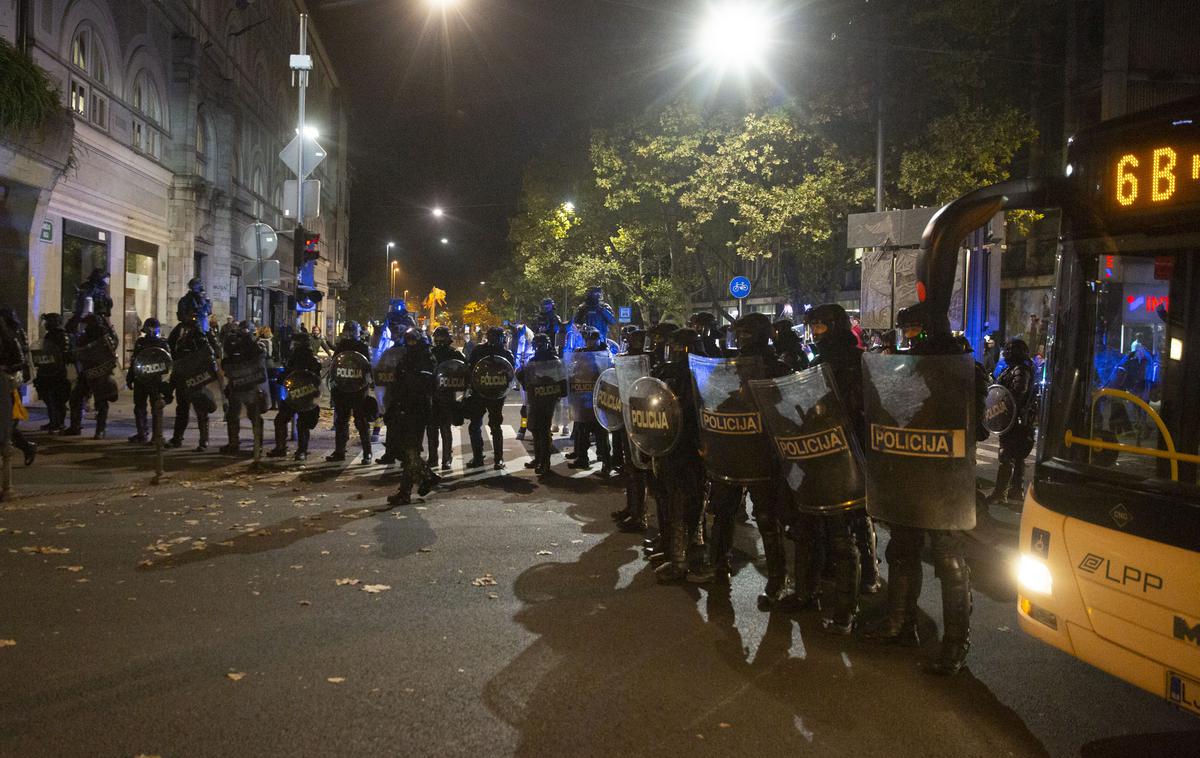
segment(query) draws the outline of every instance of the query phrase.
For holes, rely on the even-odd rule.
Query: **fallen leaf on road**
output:
[[[492,599],[495,600],[499,598],[498,594],[494,593],[488,593],[487,595],[488,599]]]
[[[724,722],[719,722],[718,727],[724,729],[731,728],[732,725],[728,723]]]
[[[472,581],[472,585],[478,587],[491,586],[495,586],[498,584],[492,574],[486,574],[473,580]]]
[[[155,754],[138,754],[133,758],[162,758],[161,755]]]
[[[227,678],[233,681],[239,681],[245,677],[245,672],[230,672],[226,674]]]
[[[540,550],[535,553],[539,556],[549,556],[553,555],[552,551],[546,550]]]
[[[78,572],[82,571],[84,567],[79,565],[65,565],[56,567],[60,570],[64,570],[72,572]]]
[[[571,544],[580,544],[584,543],[582,539],[574,539],[576,540],[571,540]]]
[[[70,552],[70,548],[63,548],[48,546],[23,546],[20,551],[30,554],[44,554],[49,555],[66,554]]]
[[[242,499],[236,502],[239,507],[244,507],[255,504],[257,501],[254,499]]]
[[[199,520],[193,519],[185,519],[184,522],[187,525],[194,526],[200,524]]]
[[[391,589],[391,586],[383,584],[371,584],[362,586],[362,591],[373,594],[377,594]]]
[[[301,564],[293,564],[295,565],[291,565],[288,567],[294,570],[298,570],[303,569],[303,565]]]
[[[144,492],[135,492],[130,495],[131,498],[141,498],[148,497],[150,493]]]
[[[340,684],[345,682],[347,680],[343,677],[328,677],[327,682],[334,684]]]
[[[311,601],[307,600],[300,600],[298,605],[305,606],[311,606]]]
[[[137,565],[139,567],[151,567],[154,565],[152,560],[146,559],[145,560],[139,561]]]
[[[360,580],[356,578],[342,578],[338,579],[335,579],[335,586],[358,585],[360,582]]]
[[[332,551],[326,550],[321,550],[319,555],[330,555]]]
[[[423,548],[419,548],[418,552],[424,553],[428,553],[432,552],[432,548],[428,547],[421,547]]]
[[[15,640],[9,639],[0,639],[0,648],[14,646],[17,644]]]

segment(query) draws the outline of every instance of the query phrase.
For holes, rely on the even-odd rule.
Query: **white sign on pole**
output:
[[[303,206],[305,219],[313,219],[320,216],[320,193],[321,185],[320,180],[310,179],[303,182]],[[283,190],[284,195],[283,202],[283,209],[285,217],[295,219],[297,212],[297,180],[285,180]]]
[[[281,278],[280,261],[275,259],[265,260],[260,263],[252,260],[244,269],[243,278],[250,286],[279,288]]]
[[[246,227],[241,236],[241,250],[244,256],[256,260],[260,258],[270,258],[277,251],[278,241],[275,231],[269,225],[262,223],[255,223]]]
[[[314,138],[297,134],[279,154],[280,158],[293,174],[305,179],[325,159],[326,153]],[[301,177],[298,162],[300,156],[302,142],[303,146],[303,174]]]

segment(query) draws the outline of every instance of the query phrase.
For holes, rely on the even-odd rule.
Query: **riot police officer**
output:
[[[825,630],[838,634],[849,634],[853,629],[862,585],[875,586],[878,576],[874,547],[874,527],[861,506],[851,511],[838,511],[820,516],[796,514],[792,523],[795,542],[794,578],[795,594],[785,601],[785,607],[801,609],[814,599],[825,556],[832,565],[835,589],[835,600],[832,612],[822,623]],[[806,313],[805,323],[814,339],[813,367],[829,364],[835,389],[849,419],[850,431],[857,439],[860,446],[865,439],[861,353],[848,314],[840,305],[830,303],[817,306]]]
[[[573,431],[574,435],[574,459],[568,467],[574,469],[590,469],[589,453],[592,439],[595,438],[597,458],[602,464],[601,476],[608,476],[613,471],[609,433],[595,420],[594,414],[588,419],[575,423]],[[601,341],[600,332],[593,327],[584,325],[580,331],[586,344],[578,352],[585,353],[608,352],[607,344]]]
[[[566,326],[562,318],[557,313],[555,301],[551,298],[546,298],[542,301],[541,310],[536,318],[530,324],[535,334],[545,334],[550,338],[551,346],[561,357]]]
[[[154,388],[136,381],[134,366],[139,355],[152,348],[169,352],[169,346],[166,340],[161,337],[161,329],[159,320],[150,316],[143,322],[141,333],[134,345],[131,362],[126,374],[126,387],[133,390],[133,395],[135,426],[135,434],[128,438],[129,443],[145,444],[151,442],[150,407],[157,398],[153,396]],[[164,403],[170,403],[172,395],[170,385],[164,386],[160,384],[157,393]]]
[[[536,388],[530,390],[531,379],[530,374],[536,372],[541,365],[551,363],[561,363],[554,348],[549,334],[539,332],[533,339],[534,352],[530,359],[518,373],[517,377],[526,392],[528,410],[529,430],[533,437],[534,454],[532,461],[526,464],[526,468],[532,468],[538,476],[549,475],[551,468],[551,457],[554,451],[551,430],[555,409],[561,396],[561,390],[553,393],[539,394]]]
[[[73,314],[76,319],[82,319],[86,313],[94,313],[107,320],[111,318],[113,302],[109,293],[110,274],[102,268],[94,268],[87,279],[76,288],[76,297]]]
[[[47,409],[48,423],[41,428],[52,433],[62,430],[66,421],[68,400],[71,388],[67,372],[67,365],[72,361],[70,336],[63,327],[62,315],[58,313],[47,313],[42,316],[43,327],[42,352],[44,363],[38,364],[34,385],[39,397],[45,402]]]
[[[667,502],[665,522],[660,522],[660,534],[664,535],[666,560],[656,569],[656,578],[662,582],[673,582],[688,578],[687,550],[696,532],[700,530],[704,499],[704,471],[699,452],[699,435],[691,374],[687,356],[703,349],[699,333],[691,329],[679,329],[669,335],[663,362],[652,369],[651,376],[664,382],[676,396],[680,405],[682,425],[678,442],[670,453],[653,459],[654,478],[659,484],[655,495],[664,494]]]
[[[370,349],[363,340],[361,327],[357,322],[349,321],[334,349],[335,375],[331,376],[332,399],[334,414],[335,450],[324,460],[332,462],[344,461],[350,434],[349,427],[352,417],[361,442],[362,454],[361,463],[368,466],[373,460],[370,436],[372,416],[370,405],[375,402],[370,376]],[[365,382],[339,382],[336,373],[339,353],[355,352],[364,358]]]
[[[434,378],[435,364],[429,344],[418,330],[411,328],[404,335],[404,355],[397,367],[393,383],[392,400],[387,411],[389,453],[401,462],[402,470],[399,488],[389,499],[390,503],[397,505],[409,504],[414,483],[418,484],[418,494],[425,497],[440,480],[421,456],[421,445],[430,423],[435,382]]]
[[[794,371],[802,371],[809,367],[810,362],[802,341],[795,331],[793,322],[789,319],[780,319],[773,323],[774,337],[774,346],[781,361]]]
[[[202,280],[198,277],[193,277],[188,283],[188,291],[178,300],[176,317],[179,323],[195,322],[203,333],[209,333],[209,322],[212,312],[212,303],[205,295],[205,290]]]
[[[465,407],[470,419],[468,429],[473,456],[466,468],[479,468],[484,466],[482,428],[483,418],[486,413],[491,434],[494,461],[493,470],[502,470],[505,466],[503,458],[503,414],[504,398],[494,400],[483,397],[474,388],[468,392]],[[512,353],[505,348],[506,334],[502,327],[492,327],[487,330],[487,341],[471,352],[468,365],[471,370],[485,357],[498,356],[512,364],[514,360]]]
[[[441,470],[450,471],[453,457],[453,428],[456,416],[461,424],[461,410],[459,401],[455,397],[439,392],[434,392],[427,431],[428,455],[428,463],[430,467],[436,465],[439,455],[439,441],[441,453]],[[451,333],[448,327],[440,326],[433,333],[432,359],[436,367],[446,361],[455,360],[465,363],[466,359],[462,353],[453,346]]]
[[[612,306],[603,301],[603,291],[601,287],[590,287],[586,292],[585,301],[578,306],[573,320],[576,327],[589,326],[594,328],[599,332],[601,341],[606,343],[609,327],[616,322],[616,317]]]
[[[279,402],[279,409],[274,421],[275,444],[267,457],[278,458],[288,455],[288,426],[294,419],[297,445],[294,461],[304,461],[307,457],[311,432],[318,424],[320,408],[316,397],[319,393],[319,384],[322,367],[312,350],[312,343],[308,336],[301,332],[294,332],[290,352],[280,381],[286,388],[290,384],[289,380],[297,380],[303,371],[314,384],[303,396],[295,397],[291,391]]]
[[[1024,493],[1024,461],[1033,448],[1034,431],[1027,414],[1034,387],[1034,369],[1027,344],[1019,338],[1012,338],[1003,346],[1002,355],[1006,367],[997,379],[997,383],[1005,387],[1012,393],[1015,404],[1015,422],[1009,430],[999,435],[999,465],[995,487],[987,502],[1020,501]]]
[[[87,313],[79,322],[79,333],[76,339],[74,352],[79,368],[78,376],[70,396],[71,426],[61,433],[65,436],[80,436],[83,408],[88,396],[92,397],[95,405],[96,423],[93,439],[103,439],[106,435],[106,427],[109,404],[117,399],[117,386],[110,373],[115,367],[115,352],[118,342],[116,335],[110,323],[97,313]],[[112,358],[86,366],[78,359],[86,349],[90,353],[96,350],[109,354]]]
[[[266,391],[267,381],[264,351],[256,340],[248,322],[242,320],[226,336],[223,347],[223,367],[227,379],[226,396],[227,400],[226,417],[228,440],[219,452],[230,456],[240,451],[240,420],[244,410],[254,429],[259,430],[267,403]],[[234,367],[250,366],[253,370]]]
[[[718,330],[716,318],[711,312],[695,312],[689,319],[687,327],[694,330],[700,335],[702,355],[709,357],[718,358],[722,356],[722,351],[718,336]]]
[[[728,573],[728,554],[732,544],[736,512],[741,505],[743,492],[748,492],[753,503],[753,513],[762,540],[767,572],[767,585],[757,599],[760,610],[771,610],[785,595],[787,588],[787,570],[780,499],[777,482],[773,476],[771,481],[745,485],[736,485],[714,478],[710,482],[710,504],[714,520],[710,546],[712,550],[711,562],[715,571],[723,575]],[[738,358],[758,356],[762,362],[766,379],[790,374],[790,369],[780,361],[771,346],[772,322],[765,314],[753,313],[739,318],[733,326]]]
[[[918,605],[922,584],[921,550],[928,536],[936,576],[941,581],[944,631],[939,656],[930,669],[935,673],[952,675],[961,669],[970,646],[969,625],[972,603],[969,568],[962,547],[959,532],[948,529],[925,529],[889,523],[890,539],[885,553],[889,569],[887,595],[888,617],[866,635],[869,640],[919,646],[917,625]],[[931,314],[924,303],[899,310],[896,324],[910,344],[909,352],[914,355],[955,355],[964,353],[963,344],[952,335],[946,315]],[[981,418],[985,387],[976,386],[976,419]],[[938,497],[935,483],[931,483],[930,498]]]
[[[647,477],[645,472],[634,465],[631,459],[634,452],[628,440],[627,430],[623,430],[617,434],[623,438],[623,446],[626,458],[625,470],[625,507],[610,514],[621,531],[632,532],[644,532],[647,527],[646,506]],[[645,353],[647,332],[635,327],[629,331],[623,331],[623,356],[635,356]]]
[[[171,379],[173,384],[176,409],[172,438],[166,443],[169,448],[178,448],[182,446],[183,436],[194,408],[199,436],[196,452],[207,451],[210,429],[209,414],[216,410],[216,404],[211,395],[193,392],[187,382],[195,377],[182,375],[180,362],[194,360],[200,368],[200,373],[215,376],[217,359],[220,354],[220,347],[213,332],[202,329],[198,311],[191,311],[188,320],[179,322],[172,330],[167,339],[169,349],[174,361]]]

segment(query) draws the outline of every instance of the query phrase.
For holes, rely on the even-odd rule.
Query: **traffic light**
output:
[[[320,235],[298,225],[294,232],[294,260],[295,268],[298,272],[303,266],[319,259],[319,251]]]

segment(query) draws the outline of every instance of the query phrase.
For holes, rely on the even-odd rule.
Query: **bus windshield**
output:
[[[1171,249],[1159,239],[1139,250],[1136,243],[1122,247],[1109,240],[1103,245],[1065,243],[1060,271],[1051,399],[1047,410],[1042,457],[1076,469],[1093,479],[1194,499],[1200,492],[1200,267],[1200,246]]]

